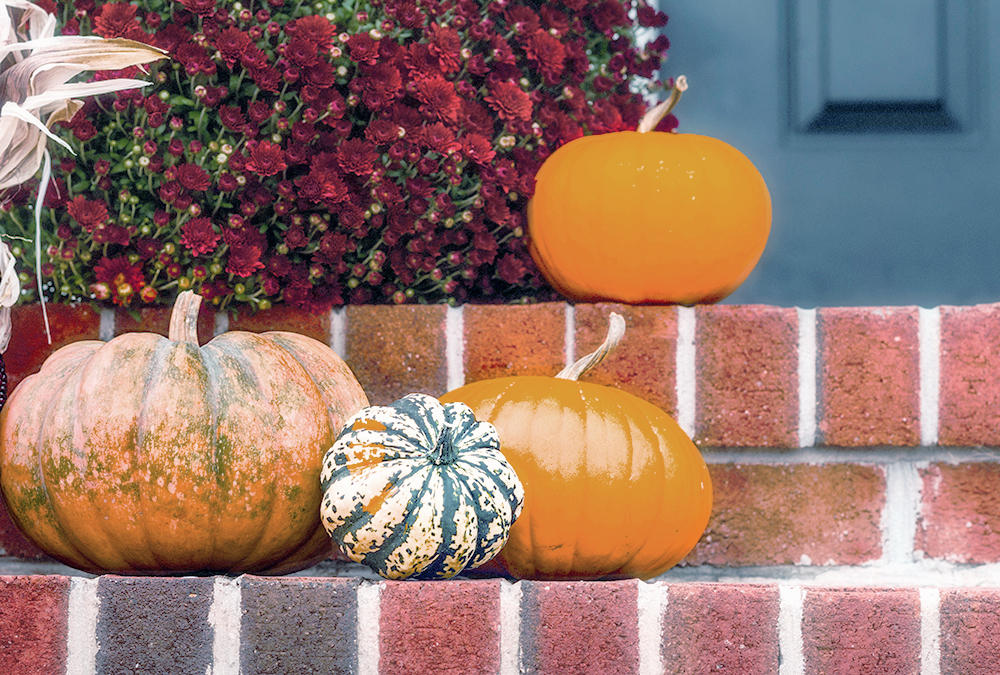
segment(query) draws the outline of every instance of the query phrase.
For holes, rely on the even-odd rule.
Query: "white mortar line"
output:
[[[779,607],[778,630],[780,663],[779,668],[779,675],[799,675],[805,672],[804,661],[802,631],[802,623],[804,592],[802,587],[795,585],[780,585],[779,590]]]
[[[464,316],[462,306],[454,307],[448,306],[446,310],[446,325],[445,329],[446,345],[446,386],[449,391],[465,385],[464,342]]]
[[[565,307],[564,353],[564,365],[568,366],[574,362],[576,358],[575,327],[576,323],[575,316],[575,306],[566,302]]]
[[[749,447],[745,449],[735,448],[722,449],[709,447],[700,448],[707,463],[768,464],[831,464],[854,463],[868,465],[879,465],[902,461],[910,461],[918,465],[929,463],[946,463],[995,462],[1000,461],[1000,449],[980,447],[954,448],[931,448],[901,446],[897,447],[845,448],[826,449],[817,447],[792,449]]]
[[[914,561],[914,551],[917,521],[921,496],[921,481],[915,464],[909,461],[902,460],[885,464],[886,480],[886,501],[882,519],[883,537],[883,552],[882,561],[887,564],[906,564]]]
[[[813,447],[816,441],[816,427],[817,355],[816,310],[797,308],[798,330],[798,363],[799,409],[798,441],[800,447]]]
[[[103,308],[100,310],[99,339],[103,341],[110,341],[114,336],[116,324],[115,310],[110,308]]]
[[[98,645],[96,630],[99,610],[98,579],[74,577],[70,579],[70,587],[68,603],[68,617],[66,673],[70,675],[87,675],[96,672],[96,660]]]
[[[214,326],[213,335],[217,336],[228,331],[229,329],[229,317],[227,312],[223,311],[216,311],[214,318]]]
[[[378,675],[380,662],[380,605],[382,584],[362,582],[358,587],[357,594],[357,662],[359,675]]]
[[[522,587],[520,583],[512,583],[505,580],[500,580],[500,675],[518,675],[521,671],[520,644]]]
[[[696,349],[695,345],[696,329],[695,308],[679,306],[677,310],[677,323],[678,333],[676,353],[676,376],[677,422],[689,436],[694,436],[696,419]]]
[[[940,675],[940,590],[936,588],[920,588],[921,645],[921,675]]]
[[[346,358],[347,326],[347,319],[345,307],[334,308],[330,312],[330,324],[329,345],[331,349],[343,359]]]
[[[919,339],[919,369],[921,445],[926,446],[936,445],[938,441],[940,380],[940,307],[919,309],[918,335]]]
[[[665,591],[666,585],[657,583],[639,581],[638,586],[637,606],[638,612],[638,629],[639,671],[640,675],[658,675],[665,672],[665,668],[662,656],[662,643],[663,611],[668,601]]]
[[[207,675],[240,675],[240,650],[242,603],[240,579],[217,576],[214,581],[213,592],[213,599],[208,616],[208,622],[213,628],[213,661]]]

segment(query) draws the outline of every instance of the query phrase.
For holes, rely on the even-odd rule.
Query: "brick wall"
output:
[[[378,660],[384,673],[436,656],[388,637],[415,621],[398,607],[427,607],[445,627],[467,620],[483,644],[511,639],[503,622],[517,616],[521,666],[543,668],[556,653],[561,664],[589,663],[589,650],[632,671],[647,663],[668,664],[713,658],[739,672],[770,672],[780,652],[820,670],[859,672],[868,664],[906,672],[930,652],[962,673],[961,664],[994,652],[992,638],[958,638],[957,626],[969,625],[987,636],[1000,619],[1000,594],[971,588],[1000,585],[1000,377],[1000,306],[795,309],[768,306],[646,307],[550,304],[523,306],[351,307],[312,317],[280,308],[253,316],[227,317],[203,310],[202,339],[228,329],[290,329],[321,339],[346,358],[374,403],[385,403],[411,391],[439,394],[465,382],[503,374],[551,374],[598,344],[612,309],[625,315],[629,329],[621,346],[589,379],[631,390],[673,414],[703,450],[714,480],[715,508],[705,535],[683,564],[652,584],[511,584],[488,581],[435,584],[374,584],[349,566],[332,562],[309,571],[310,581],[244,579],[236,583],[242,609],[240,655],[260,638],[250,617],[275,612],[273,595],[294,587],[303,595],[301,623],[340,609],[309,608],[335,587],[351,599],[345,626],[378,623],[381,648],[372,656],[367,642],[321,658]],[[51,349],[81,338],[109,338],[128,330],[166,331],[167,310],[144,310],[138,320],[124,313],[49,305],[54,345],[45,346],[38,307],[15,307],[12,344],[5,356],[13,385],[36,370]],[[0,571],[65,572],[22,538],[0,513]],[[7,585],[48,611],[83,580],[52,576],[16,578]],[[614,645],[576,640],[571,626],[580,617],[590,617]],[[282,645],[263,645],[278,657],[304,635],[290,627]],[[130,581],[107,578],[95,587],[125,594]],[[224,581],[208,582],[215,599],[196,611],[213,611]],[[705,650],[706,636],[715,636],[733,649]],[[388,615],[358,602],[375,596]],[[420,640],[437,640],[432,628],[420,628]],[[446,658],[468,659],[458,644]],[[501,647],[489,659],[515,658]]]

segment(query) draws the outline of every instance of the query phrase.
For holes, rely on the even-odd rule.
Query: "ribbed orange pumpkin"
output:
[[[58,560],[85,571],[150,574],[204,572],[280,574],[304,568],[331,554],[331,544],[319,520],[321,462],[345,420],[368,403],[364,392],[345,363],[323,343],[292,332],[227,332],[198,347],[196,328],[200,297],[187,291],[175,303],[168,338],[150,333],[126,333],[106,342],[89,340],[73,343],[52,353],[39,372],[19,383],[0,416],[0,487],[12,518],[31,540]]]
[[[478,419],[492,423],[500,434],[501,450],[524,484],[524,507],[499,555],[479,571],[502,572],[517,578],[545,580],[578,579],[650,578],[662,573],[682,559],[697,542],[707,525],[712,503],[712,488],[707,468],[696,446],[668,414],[641,398],[615,388],[574,380],[577,376],[598,363],[619,338],[625,322],[617,316],[605,345],[556,377],[520,376],[489,379],[462,386],[440,397],[441,402],[461,401],[470,406]]]
[[[562,294],[577,301],[613,300],[628,303],[690,304],[715,302],[729,295],[747,278],[762,254],[771,228],[771,203],[764,179],[746,156],[726,142],[705,136],[651,131],[678,98],[685,85],[676,87],[672,99],[651,111],[638,130],[581,137],[563,145],[547,158],[537,173],[535,191],[527,207],[531,254],[547,280]]]

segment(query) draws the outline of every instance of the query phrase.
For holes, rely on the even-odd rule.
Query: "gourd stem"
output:
[[[683,93],[688,87],[687,81],[685,75],[680,75],[676,79],[669,96],[666,100],[647,111],[639,123],[637,131],[641,133],[646,133],[654,130],[661,120],[672,111],[679,101]]]
[[[575,380],[603,361],[607,354],[615,348],[624,336],[625,328],[625,320],[621,315],[612,312],[609,317],[609,327],[607,335],[603,343],[594,351],[578,360],[565,368],[556,375],[557,378]]]
[[[430,459],[434,465],[451,464],[456,460],[458,455],[452,442],[450,429],[444,432],[437,445],[430,453]]]
[[[197,329],[198,325],[198,318],[202,297],[193,291],[189,290],[180,293],[175,301],[171,315],[168,333],[168,339],[177,342],[186,342],[195,346],[199,346]]]

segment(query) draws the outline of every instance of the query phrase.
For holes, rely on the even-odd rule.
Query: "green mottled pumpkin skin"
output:
[[[108,341],[80,341],[56,351],[36,374],[19,383],[0,416],[0,488],[14,523],[41,549],[62,562],[88,572],[138,574],[231,573],[283,574],[307,567],[332,553],[330,543],[318,517],[321,459],[347,418],[369,402],[348,366],[324,344],[299,334],[284,332],[253,333],[236,331],[222,334],[202,346],[149,333],[127,333]]]
[[[507,541],[511,526],[522,510],[524,490],[520,480],[499,449],[499,437],[493,424],[478,421],[464,403],[442,404],[430,395],[412,394],[388,406],[375,406],[363,409],[351,419],[325,457],[321,480],[324,493],[321,511],[324,526],[348,558],[364,564],[388,579],[446,579],[491,560]]]

